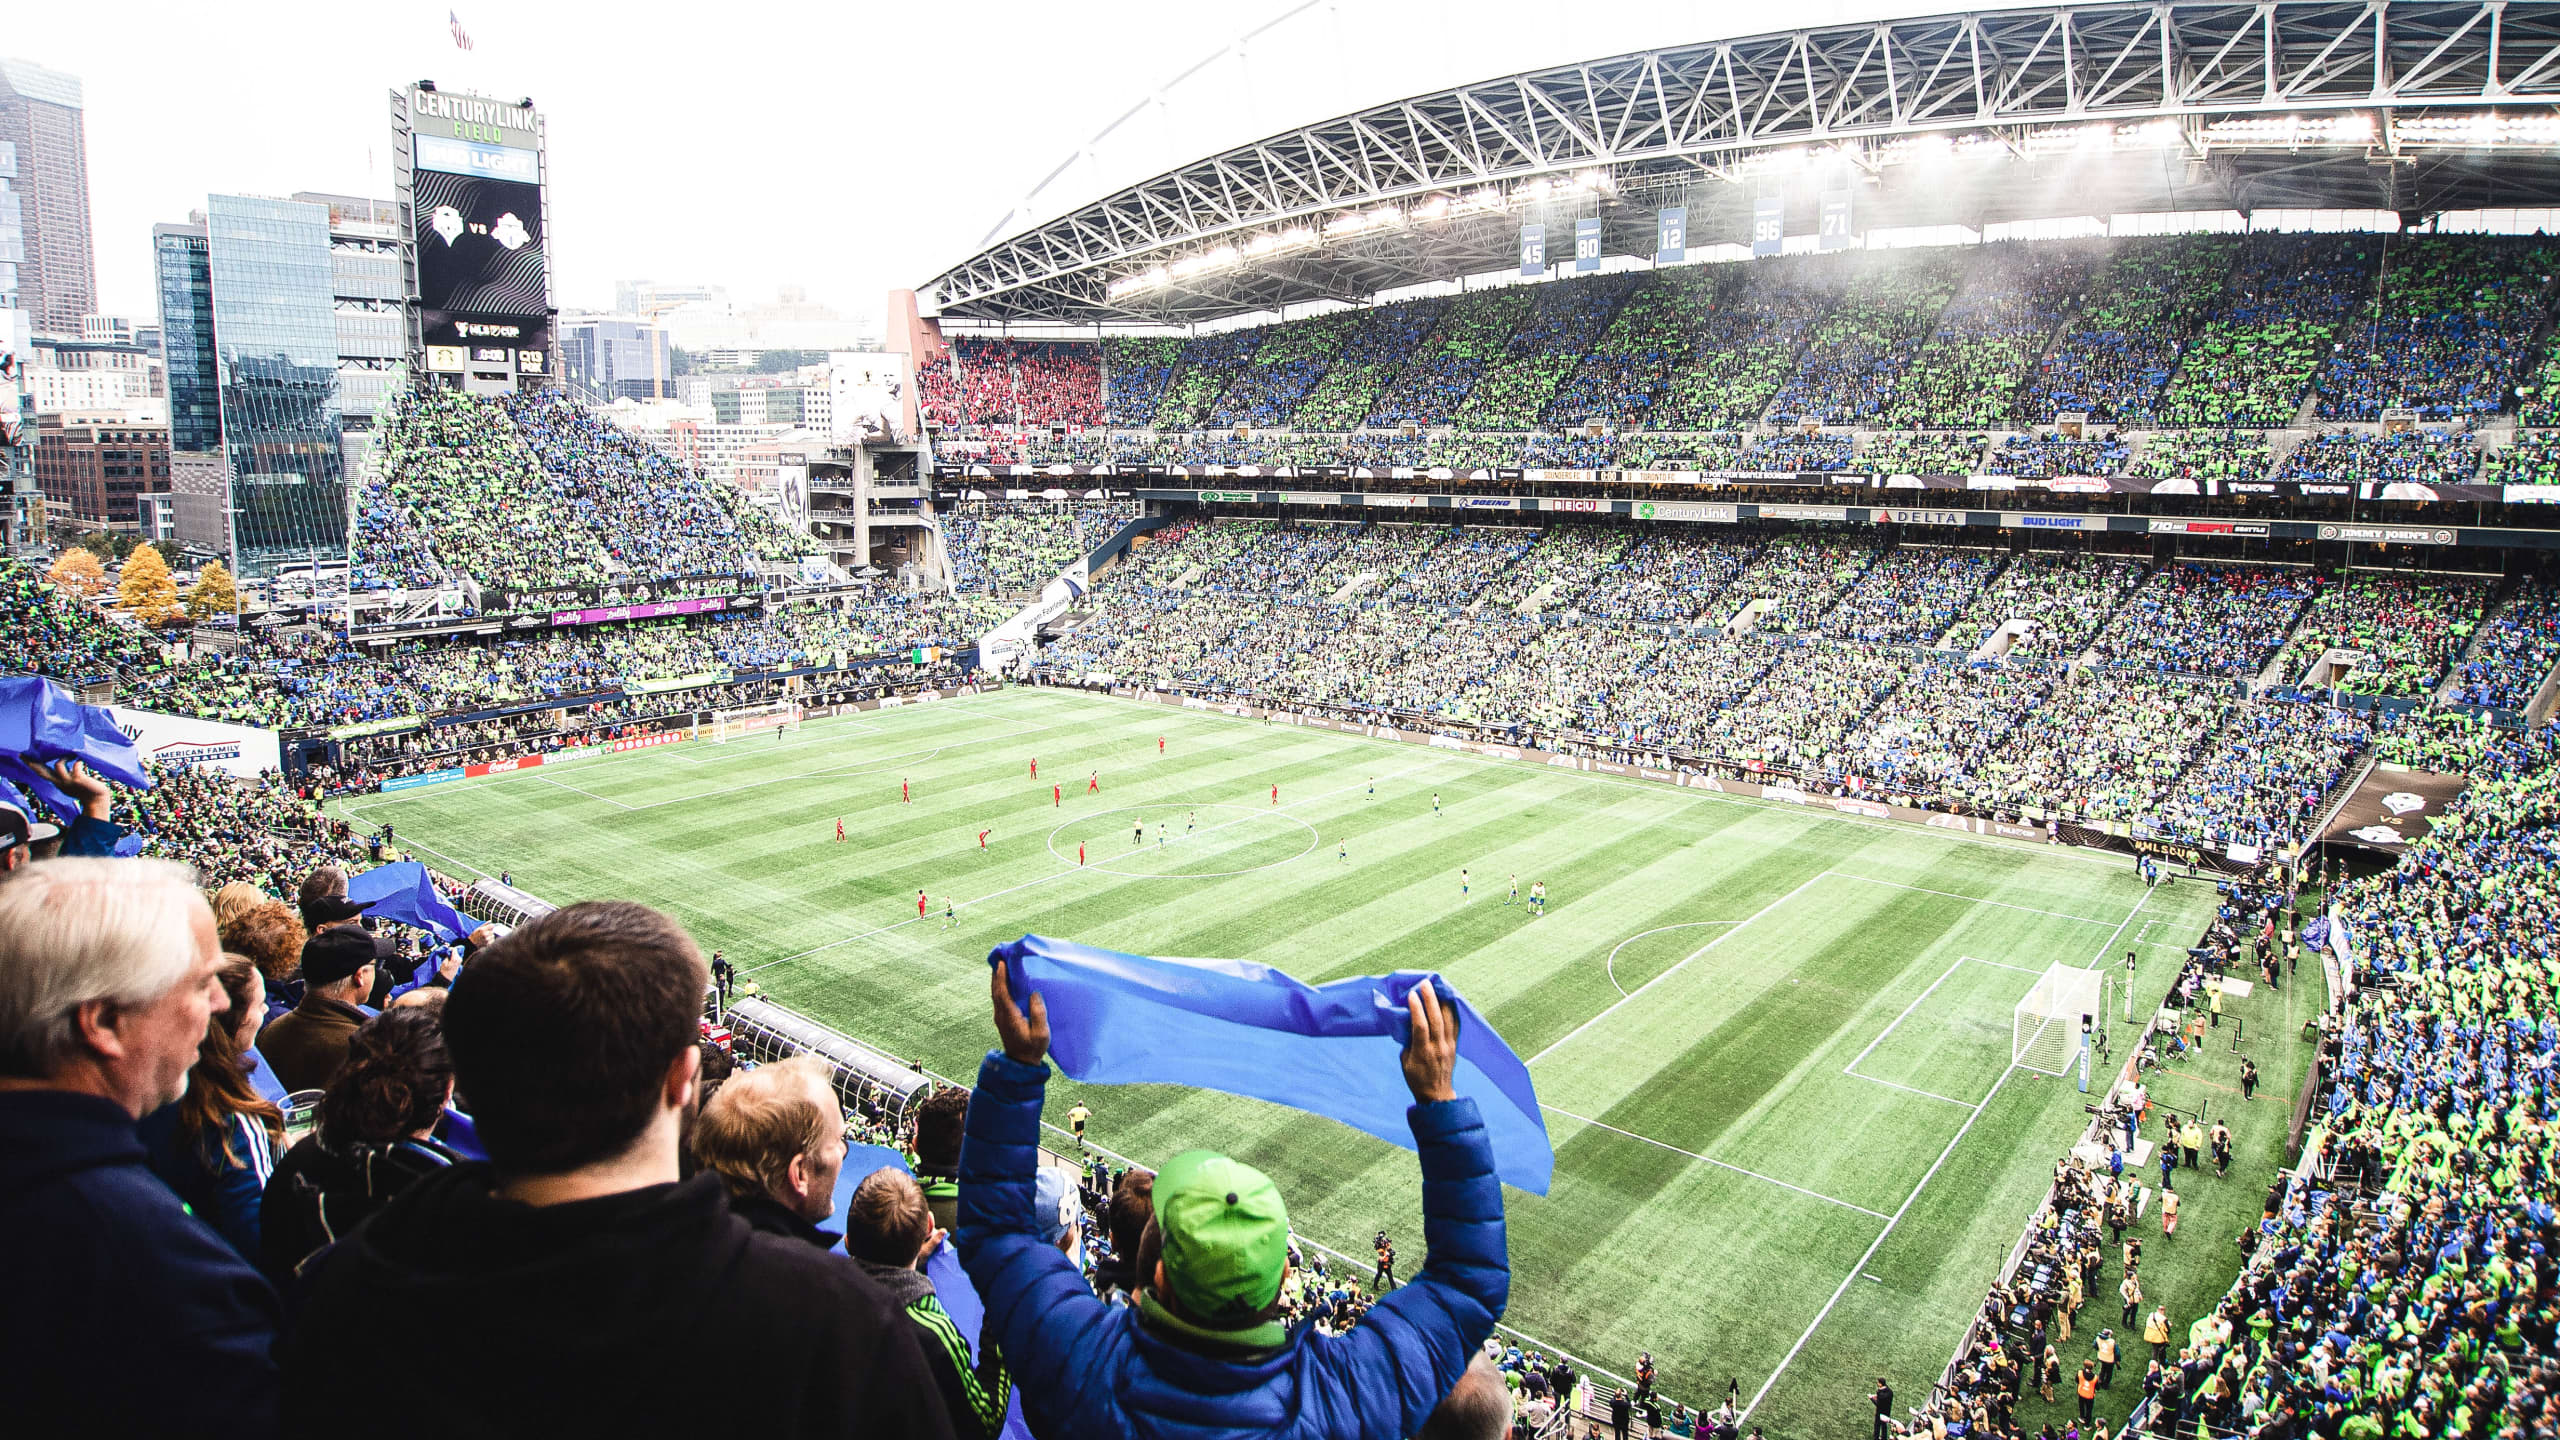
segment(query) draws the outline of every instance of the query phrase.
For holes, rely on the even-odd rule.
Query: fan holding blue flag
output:
[[[111,820],[108,780],[142,790],[153,785],[136,745],[116,727],[111,713],[103,707],[79,704],[60,684],[38,676],[0,677],[0,801],[24,814],[32,825],[42,823],[45,809],[64,822],[61,855],[130,855],[139,850],[140,837],[129,836]]]
[[[1523,1066],[1438,976],[1404,973],[1312,987],[1258,964],[1135,957],[1028,935],[993,952],[990,990],[1000,1047],[985,1057],[965,1118],[956,1245],[1015,1378],[1031,1430],[1054,1440],[1099,1440],[1187,1427],[1205,1404],[1276,1436],[1414,1435],[1465,1370],[1507,1304],[1509,1279],[1502,1179],[1543,1190],[1553,1163]],[[1167,1158],[1156,1173],[1152,1220],[1139,1250],[1137,1305],[1105,1304],[1044,1234],[1036,1196],[1041,1113],[1053,1044],[1061,1066],[1080,1079],[1200,1084],[1304,1107],[1408,1145],[1417,1152],[1428,1254],[1420,1270],[1341,1337],[1281,1318],[1291,1248],[1287,1208],[1276,1184],[1250,1164],[1200,1148]],[[1378,1110],[1381,1095],[1404,1099],[1393,1131]]]

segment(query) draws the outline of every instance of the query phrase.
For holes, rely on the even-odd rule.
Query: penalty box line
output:
[[[1879,1032],[1841,1071],[1844,1075],[1910,1094],[1962,1107],[1972,1107],[1975,1103],[1861,1073],[1857,1067],[1947,979],[1967,963],[2028,974],[2041,973],[2023,967],[1961,955]]]
[[[1977,1121],[2020,1067],[2013,1063],[2004,1068],[1983,1100],[1974,1106],[1933,1163],[1820,1310],[1742,1412],[1742,1420],[1748,1420],[1872,1260]],[[2148,889],[2085,968],[2095,968],[2106,960],[2126,928],[2134,923],[2150,897]]]

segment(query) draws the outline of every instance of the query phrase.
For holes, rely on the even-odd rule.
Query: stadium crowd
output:
[[[1086,617],[1041,655],[1044,672],[1059,682],[1113,681],[1419,718],[1519,738],[1669,753],[1688,764],[1894,795],[1921,806],[2148,826],[2181,838],[2272,852],[2298,844],[2374,736],[2372,719],[2314,702],[2246,698],[2233,682],[2257,677],[2278,656],[2325,654],[2326,638],[2384,629],[2382,677],[2445,674],[2487,598],[2481,582],[2463,577],[2328,576],[2286,567],[2179,562],[2153,569],[2134,558],[2073,551],[2001,556],[1799,528],[1762,536],[1220,521],[1172,528],[1097,588]],[[2502,675],[2548,667],[2543,648],[2467,652]],[[2367,693],[2414,694],[2423,680],[2378,678]],[[2540,609],[2509,607],[2523,635]]]
[[[814,549],[805,537],[765,515],[733,487],[705,479],[595,412],[544,390],[496,401],[445,390],[404,391],[385,416],[375,455],[379,480],[357,487],[349,556],[355,584],[362,589],[430,587],[453,575],[468,576],[486,589],[592,586],[713,576],[749,576]]]
[[[2344,883],[2336,896],[2359,981],[2343,1012],[2324,1025],[2311,1164],[2272,1198],[2262,1221],[2242,1239],[2248,1261],[2214,1318],[2212,1341],[2164,1384],[2160,1405],[2168,1434],[2186,1417],[2253,1434],[2341,1437],[2531,1435],[2560,1423],[2560,1376],[2551,1299],[2553,1060],[2560,1047],[2551,977],[2560,971],[2560,735],[2548,727],[2485,747],[2456,806],[2388,872]]]

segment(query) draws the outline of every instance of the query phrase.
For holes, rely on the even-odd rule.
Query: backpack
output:
[[[416,1181],[459,1162],[460,1155],[435,1140],[406,1139],[382,1146],[356,1145],[341,1149],[325,1146],[316,1130],[293,1146],[277,1163],[261,1200],[261,1266],[280,1289],[288,1289],[312,1258],[346,1235]]]

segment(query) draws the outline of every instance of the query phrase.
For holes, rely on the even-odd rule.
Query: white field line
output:
[[[1736,925],[1743,922],[1726,920],[1684,922],[1652,928],[1627,937],[1614,946],[1606,960],[1604,968],[1610,981],[1623,997],[1629,993],[1614,978],[1614,960],[1625,946],[1650,935],[1678,929]]]
[[[1789,813],[1902,834],[1928,837],[2004,850],[2046,854],[2050,857],[2117,868],[2117,862],[2084,847],[2055,845],[1882,821],[1778,801],[1752,800],[1718,791],[1615,778],[1603,774],[1501,759],[1466,750],[1445,750],[1440,753],[1472,760],[1482,765],[1569,776],[1581,782],[1684,797],[1703,803],[1721,803],[1753,810]],[[1403,750],[1415,748],[1413,742],[1383,740],[1344,731],[1318,731],[1357,745]],[[1225,715],[1217,711],[1176,710],[1182,716],[1264,728],[1280,723]],[[1166,708],[1130,697],[1080,692],[1090,698],[1132,706],[1147,705],[1152,709]]]
[[[1981,1102],[1974,1105],[1965,1120],[1903,1202],[1889,1218],[1864,1253],[1743,1410],[1741,1419],[1747,1420],[1792,1363],[1866,1267],[1934,1177],[2015,1070],[2014,1065],[2004,1070]]]
[[[488,872],[429,847],[404,837],[398,843],[404,848],[412,848],[437,857],[452,866],[465,870],[483,878],[497,878]]]
[[[1892,1233],[2003,1086],[2019,1067],[2013,1063],[2005,1069],[1982,1100],[1974,1105],[1961,1126],[1857,1262],[1744,1409],[1742,1418],[1747,1420],[1793,1362]],[[2094,968],[2105,961],[2125,927],[2136,917],[2149,897],[2148,890],[2097,952],[2089,968]]]
[[[1918,1097],[1939,1101],[1962,1108],[1971,1108],[1975,1103],[1866,1075],[1858,1074],[1855,1078]]]
[[[1524,1062],[1532,1066],[1675,974],[1689,963],[1771,911],[1795,897],[1827,875],[1828,871],[1818,873],[1740,921],[1733,922],[1720,934],[1635,990],[1626,994]]]
[[[908,917],[755,966],[740,968],[739,975],[748,975],[893,931],[929,917]],[[1158,877],[1135,877],[1098,867],[1068,867],[956,904],[963,909],[1024,890],[1080,875],[1111,875],[1121,879],[1152,878]],[[1365,780],[1247,814],[1239,819],[1213,824],[1168,843],[1179,844],[1273,813],[1357,789],[1369,783]],[[1391,778],[1425,767],[1413,766],[1384,778]]]
[[[1889,1218],[1880,1212],[1693,1151],[1541,1102],[1541,1108],[1592,1127],[1659,1148],[1787,1190],[1812,1199],[1881,1219]]]
[[[538,775],[534,777],[539,782],[615,806],[626,811],[642,808],[633,806],[608,796],[601,795],[574,785],[545,776]]]
[[[2091,925],[2105,925],[2113,923],[2100,919],[1931,888],[1835,870],[1831,872],[1845,879],[1951,898],[1963,899],[1977,905],[1999,907]]]
[[[1870,1040],[1865,1048],[1843,1068],[1843,1074],[1857,1076],[1856,1067],[1879,1045],[1948,978],[1965,963],[1968,957],[1959,956],[1891,1021]]]

